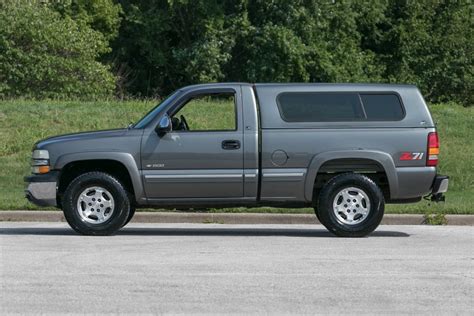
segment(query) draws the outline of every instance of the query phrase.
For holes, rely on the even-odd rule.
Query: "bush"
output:
[[[109,96],[113,92],[115,79],[108,67],[97,61],[100,56],[109,51],[108,42],[100,32],[94,30],[82,20],[74,20],[67,16],[63,17],[48,5],[35,2],[12,1],[8,0],[0,5],[0,98],[20,97],[37,98],[52,98],[83,99]]]

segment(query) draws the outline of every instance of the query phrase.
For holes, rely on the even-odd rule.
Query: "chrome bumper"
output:
[[[25,190],[25,197],[31,202],[39,206],[57,206],[57,174],[46,174],[44,175],[36,175],[25,177],[25,181],[28,182],[27,188]]]
[[[446,176],[437,175],[434,180],[431,195],[431,201],[438,202],[444,202],[445,198],[444,193],[446,193],[448,189],[449,183],[449,178],[450,177]]]
[[[432,195],[433,194],[443,193],[447,192],[449,183],[449,178],[450,177],[446,176],[437,175],[433,183]]]

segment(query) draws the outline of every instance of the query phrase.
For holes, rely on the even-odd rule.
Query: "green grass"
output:
[[[236,130],[236,124],[234,100],[233,98],[212,97],[205,97],[203,98],[196,98],[187,103],[175,116],[177,117],[184,116],[189,126],[190,130]]]
[[[0,101],[0,163],[1,167],[0,178],[0,209],[39,209],[24,199],[23,191],[24,187],[23,177],[29,174],[30,155],[34,142],[52,135],[82,131],[124,127],[130,122],[137,120],[158,102],[152,101],[129,101],[125,102],[115,101],[78,102],[13,100],[11,101]],[[474,194],[474,131],[473,127],[474,117],[474,107],[465,108],[455,104],[437,104],[430,107],[437,124],[441,140],[440,172],[451,177],[449,190],[446,203],[435,204],[424,201],[416,204],[396,205],[387,205],[387,213],[429,213],[436,212],[450,214],[474,214],[474,207],[471,198]],[[229,118],[229,107],[223,105],[221,112],[217,113],[205,104],[186,113],[187,118],[210,113],[219,118],[222,126],[213,126],[201,119],[191,123],[191,128],[200,125],[219,129],[233,122],[222,118]],[[311,213],[313,209],[288,209],[260,208],[254,209],[237,208],[223,210],[229,212],[250,212]]]

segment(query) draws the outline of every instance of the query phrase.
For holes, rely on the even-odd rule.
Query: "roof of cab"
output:
[[[264,89],[273,88],[277,89],[286,88],[295,88],[299,87],[308,89],[312,87],[322,89],[320,88],[341,89],[361,89],[365,90],[370,89],[374,89],[378,90],[385,89],[417,89],[416,85],[406,84],[392,84],[370,83],[257,83],[235,82],[222,82],[218,83],[208,83],[191,85],[180,88],[179,90],[184,91],[193,90],[199,88],[216,88],[228,86],[232,85],[253,86],[257,88],[266,88]]]
[[[392,88],[396,87],[401,88],[416,88],[416,86],[411,84],[396,84],[374,83],[256,83],[255,86],[258,87],[299,87],[297,86],[306,87],[328,87],[351,88]]]
[[[216,88],[235,85],[241,85],[250,86],[253,84],[242,82],[221,82],[219,83],[208,83],[191,85],[185,86],[179,89],[180,91],[184,91],[193,90],[199,88]]]

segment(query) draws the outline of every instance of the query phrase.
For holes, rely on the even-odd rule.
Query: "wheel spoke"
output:
[[[97,217],[99,222],[103,222],[105,218],[103,213],[101,210],[99,213],[99,211],[95,214]]]
[[[105,206],[103,207],[106,208],[107,208],[112,206],[112,202],[109,200],[104,200],[100,203]]]
[[[84,194],[82,194],[79,199],[81,201],[85,201],[83,202],[88,203],[92,202],[92,198],[91,197]]]
[[[354,213],[352,212],[348,212],[350,213],[346,213],[346,220],[350,222],[352,222],[354,218]]]
[[[348,191],[349,190],[343,190],[342,193],[342,197],[343,195],[344,202],[349,202],[351,200],[351,196]]]

